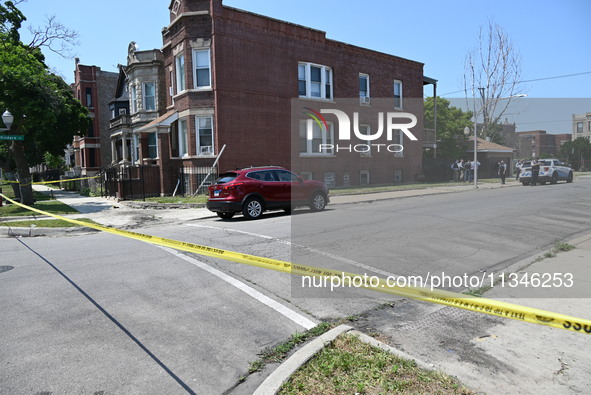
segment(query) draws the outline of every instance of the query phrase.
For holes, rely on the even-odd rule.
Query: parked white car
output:
[[[573,180],[573,170],[568,165],[557,159],[540,159],[538,161],[540,165],[540,169],[538,177],[538,182],[542,185],[548,182],[555,184],[559,181],[565,181],[570,184]],[[530,185],[532,176],[531,165],[531,161],[524,161],[519,177],[519,179],[523,185]]]

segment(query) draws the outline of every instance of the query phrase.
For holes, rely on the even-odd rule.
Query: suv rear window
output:
[[[236,173],[224,173],[226,174],[222,174],[214,183],[215,184],[224,184],[230,182],[234,180],[238,177],[238,174]]]

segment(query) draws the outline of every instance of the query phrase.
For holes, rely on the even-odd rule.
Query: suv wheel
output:
[[[263,204],[260,198],[253,197],[252,198],[248,198],[244,204],[242,212],[245,218],[249,219],[257,219],[261,217],[263,212]]]
[[[573,181],[573,173],[571,172],[570,171],[566,180],[567,183],[572,183]]]
[[[557,184],[558,182],[558,176],[557,172],[554,172],[552,176],[551,183],[553,184]]]
[[[233,212],[217,212],[218,217],[220,217],[222,219],[231,219],[236,214]]]
[[[320,211],[325,209],[326,205],[326,199],[325,195],[319,192],[315,192],[317,193],[314,193],[311,199],[310,209],[313,211]]]

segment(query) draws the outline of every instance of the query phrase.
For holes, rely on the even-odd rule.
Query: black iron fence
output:
[[[160,166],[148,165],[142,166],[131,166],[112,168],[103,170],[100,177],[103,187],[104,195],[129,200],[144,200],[149,197],[154,197],[163,195],[188,196],[207,193],[207,188],[217,177],[217,172],[209,167],[193,167],[185,166],[161,172]]]

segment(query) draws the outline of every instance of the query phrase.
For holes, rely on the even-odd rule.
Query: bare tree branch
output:
[[[55,16],[49,16],[44,27],[28,27],[32,37],[29,47],[34,48],[39,48],[44,47],[57,54],[67,59],[72,57],[70,53],[73,47],[79,44],[77,32],[64,26],[63,24],[56,20]]]
[[[519,89],[523,89],[520,84],[521,74],[521,57],[503,28],[490,20],[487,26],[479,29],[477,46],[466,55],[464,78],[464,88],[467,103],[469,97],[475,98],[480,96],[482,104],[473,103],[475,110],[483,115],[483,122],[482,137],[487,137],[506,111],[511,101],[511,96],[515,96]]]

